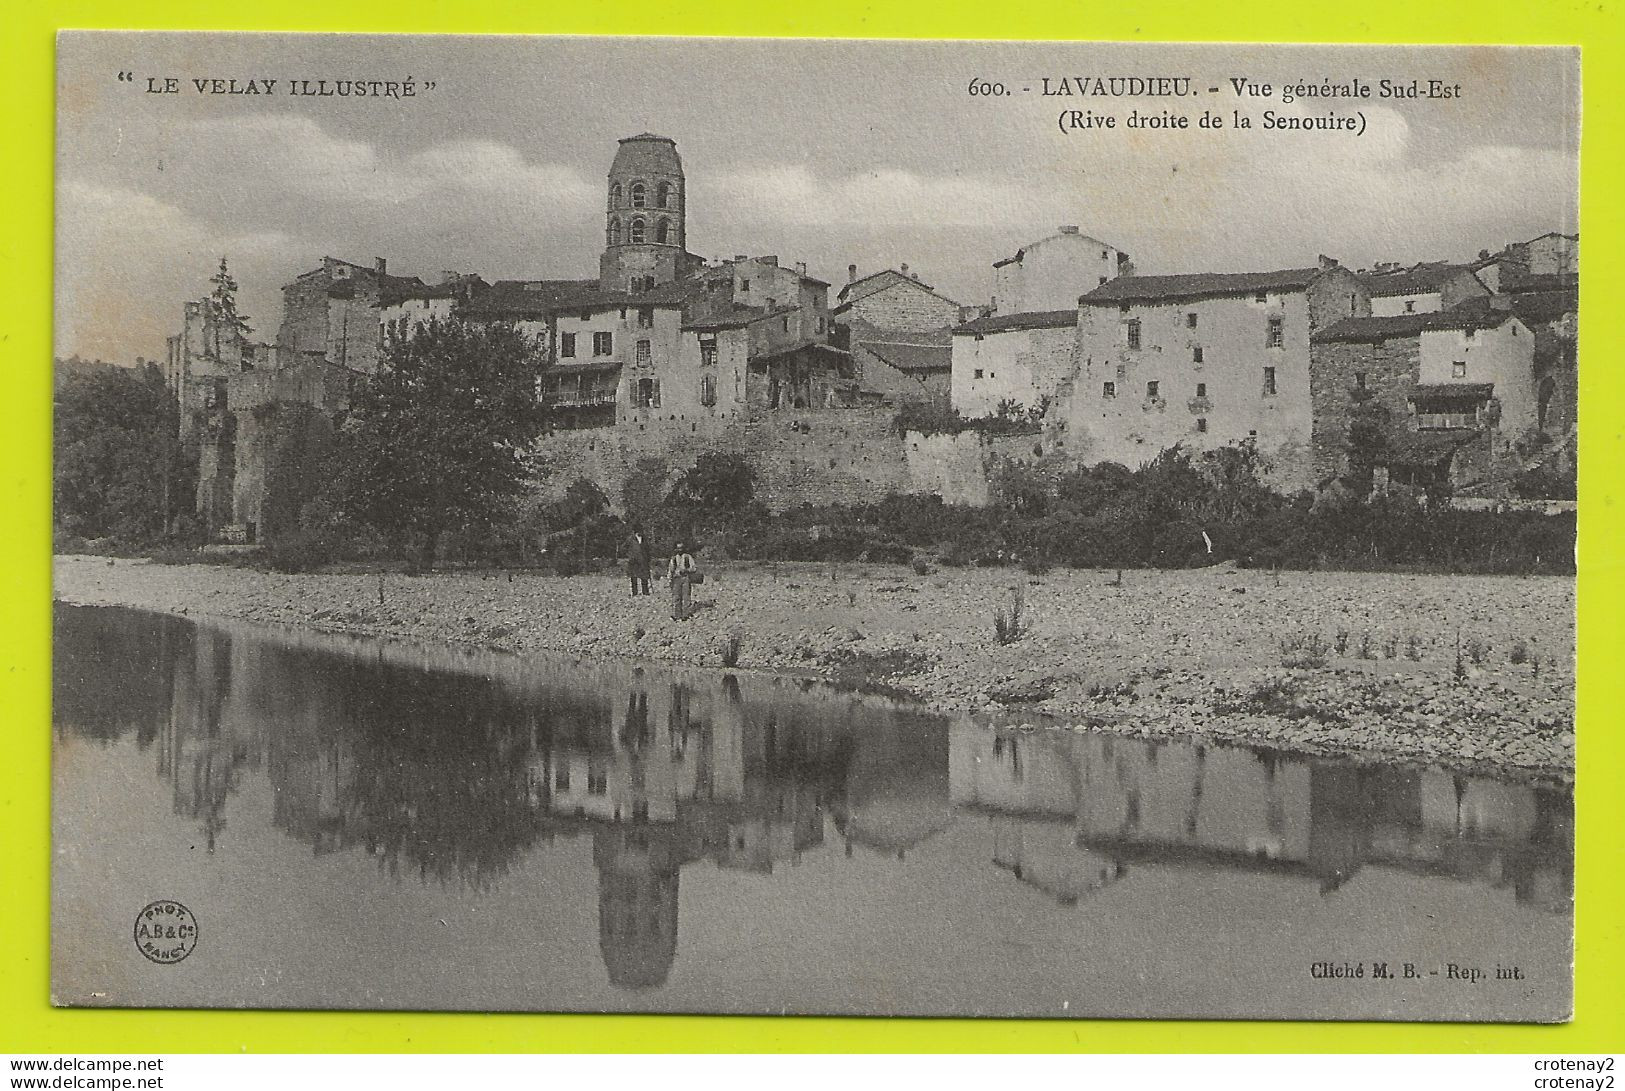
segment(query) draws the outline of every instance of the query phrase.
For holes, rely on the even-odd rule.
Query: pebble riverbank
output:
[[[800,673],[901,690],[933,707],[990,714],[1004,722],[1044,724],[1146,737],[1189,736],[1311,752],[1349,754],[1560,782],[1573,780],[1574,586],[1573,579],[1252,571],[1218,568],[1184,571],[1058,571],[1036,576],[1009,569],[942,569],[922,575],[897,566],[741,563],[712,568],[689,621],[673,622],[663,582],[650,597],[631,598],[623,578],[606,574],[568,578],[522,573],[284,575],[216,565],[178,565],[66,555],[55,561],[55,598],[66,603],[122,606],[341,631],[490,646],[521,653],[544,650]],[[1019,588],[1022,631],[1007,644],[995,639],[994,612],[1009,611]]]

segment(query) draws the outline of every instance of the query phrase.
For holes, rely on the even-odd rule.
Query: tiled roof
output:
[[[893,269],[885,269],[862,277],[848,283],[841,288],[836,297],[846,304],[850,304],[877,293],[895,284],[900,283],[936,294],[931,286],[916,276]]]
[[[1325,270],[1318,266],[1314,267],[1259,272],[1178,274],[1172,275],[1117,277],[1081,296],[1079,302],[1088,306],[1140,301],[1147,302],[1254,293],[1262,291],[1295,291],[1304,289]]]
[[[1383,297],[1411,294],[1437,292],[1450,279],[1464,272],[1471,272],[1470,267],[1441,262],[1420,263],[1408,269],[1390,273],[1364,276],[1362,278],[1372,296]]]
[[[865,342],[855,346],[868,352],[894,368],[907,372],[944,371],[952,369],[952,346],[939,346]]]
[[[1532,292],[1556,291],[1565,290],[1578,291],[1578,274],[1573,273],[1541,274],[1529,274],[1516,266],[1503,272],[1499,289],[1503,292],[1517,294]]]
[[[1311,342],[1322,343],[1341,342],[1345,343],[1374,342],[1393,338],[1417,336],[1425,330],[1497,328],[1514,316],[1512,310],[1492,305],[1488,297],[1475,297],[1446,311],[1363,318],[1345,318],[1311,335]]]
[[[1510,297],[1513,311],[1526,323],[1544,323],[1557,320],[1568,314],[1578,312],[1578,292],[1575,288],[1558,290],[1523,292]]]
[[[474,294],[488,287],[481,279],[473,278],[434,285],[413,284],[397,285],[393,284],[385,286],[380,292],[375,306],[384,307],[400,303],[407,300],[455,298]]]
[[[1493,392],[1494,383],[1486,382],[1449,382],[1447,383],[1417,383],[1412,388],[1412,396],[1478,398],[1489,397]]]
[[[738,304],[728,299],[720,301],[718,306],[696,309],[695,313],[688,315],[683,324],[684,330],[715,330],[745,327],[763,319],[794,313],[799,309],[790,305],[771,309]]]
[[[473,315],[487,317],[504,317],[541,318],[555,311],[575,306],[599,293],[599,281],[595,278],[590,280],[540,280],[534,281],[500,280],[473,298],[466,311]]]
[[[1027,312],[1005,315],[997,315],[980,318],[953,328],[954,334],[985,334],[1021,330],[1065,328],[1077,325],[1077,311],[1060,311]]]

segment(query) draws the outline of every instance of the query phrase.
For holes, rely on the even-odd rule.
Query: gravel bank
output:
[[[1141,736],[1186,735],[1315,752],[1358,754],[1559,781],[1573,779],[1574,593],[1573,579],[1334,573],[1266,573],[1225,568],[1172,572],[1061,571],[1040,576],[995,569],[944,569],[923,576],[892,566],[746,563],[711,569],[690,621],[672,622],[663,582],[651,597],[632,599],[619,576],[555,577],[531,574],[282,575],[218,566],[179,566],[71,555],[55,560],[56,599],[366,633],[598,656],[620,655],[721,666],[735,643],[739,668],[795,671],[893,686],[937,707]],[[1024,595],[1023,633],[1007,645],[994,640],[993,612],[1009,607],[1016,587]]]

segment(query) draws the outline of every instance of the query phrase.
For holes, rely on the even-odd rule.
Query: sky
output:
[[[487,280],[595,277],[602,242],[605,178],[619,138],[650,130],[676,139],[688,179],[688,249],[707,258],[774,253],[831,282],[901,264],[963,304],[989,299],[992,263],[1068,223],[1131,254],[1139,273],[1298,268],[1326,253],[1357,269],[1377,261],[1459,260],[1552,230],[1578,231],[1579,55],[1576,49],[1069,43],[870,42],[75,32],[58,39],[57,352],[122,362],[163,357],[165,338],[180,329],[182,301],[205,296],[221,256],[228,259],[257,340],[274,338],[282,286],[329,255],[435,281],[442,270],[479,273]],[[1082,76],[1188,76],[1199,95],[1182,99],[1042,96],[1043,81]],[[290,80],[413,80],[411,99],[288,96]],[[1282,83],[1359,80],[1373,86],[1371,99],[1280,101]],[[1364,114],[1364,134],[1264,129],[1265,110],[1282,117]],[[1450,99],[1378,99],[1380,80],[1460,85]],[[277,79],[272,95],[199,95],[192,79]],[[1057,123],[1062,108],[1117,115],[1118,129],[1062,132]],[[1126,129],[1132,110],[1191,114],[1186,131]],[[1271,83],[1276,97],[1236,97],[1234,78]],[[1009,96],[969,96],[974,79],[1003,82]],[[1193,127],[1204,108],[1227,120],[1220,131]],[[179,80],[179,95],[148,94],[167,77]],[[1244,132],[1227,124],[1238,108],[1255,122]]]

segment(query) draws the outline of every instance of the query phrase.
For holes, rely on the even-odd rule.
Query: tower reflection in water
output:
[[[1270,751],[1059,732],[1009,733],[789,680],[656,672],[628,665],[535,661],[345,638],[206,625],[132,611],[57,607],[55,672],[57,731],[109,742],[132,734],[170,786],[174,815],[196,824],[207,852],[229,851],[228,803],[246,775],[264,776],[273,789],[272,824],[318,853],[362,851],[390,875],[488,892],[528,853],[557,838],[590,837],[598,888],[599,947],[610,982],[626,989],[663,985],[678,954],[681,871],[701,864],[765,877],[839,841],[838,852],[901,860],[957,824],[984,825],[994,866],[1037,896],[1065,906],[1110,894],[1142,868],[1239,869],[1299,878],[1331,898],[1368,868],[1387,868],[1509,891],[1518,902],[1563,914],[1572,908],[1572,802],[1567,792],[1434,771],[1314,760]]]

